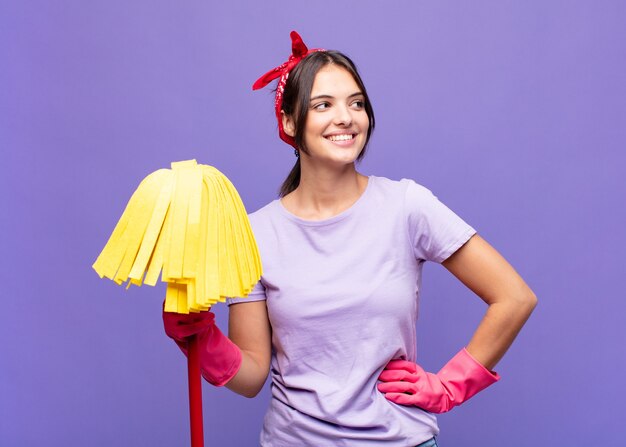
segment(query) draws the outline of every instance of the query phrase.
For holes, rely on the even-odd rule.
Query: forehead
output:
[[[337,97],[342,96],[347,96],[361,90],[353,77],[351,73],[344,68],[336,65],[331,64],[325,66],[318,71],[315,77],[311,92],[311,96],[324,95],[329,95]]]

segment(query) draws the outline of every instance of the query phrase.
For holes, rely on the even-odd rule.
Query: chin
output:
[[[353,164],[356,162],[357,158],[360,153],[360,151],[352,154],[344,154],[343,156],[339,156],[331,157],[334,162],[340,164]]]

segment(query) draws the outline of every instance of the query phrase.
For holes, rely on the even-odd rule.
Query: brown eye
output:
[[[325,110],[329,107],[329,103],[325,102],[317,104],[313,108],[316,110]]]

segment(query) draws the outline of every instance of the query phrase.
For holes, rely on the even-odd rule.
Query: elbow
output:
[[[496,304],[504,306],[508,309],[507,312],[513,319],[525,321],[530,317],[538,302],[537,297],[531,289],[526,287],[508,295],[502,295],[501,298]]]
[[[530,299],[531,312],[532,312],[538,303],[538,299],[536,295],[533,292]]]
[[[257,396],[263,388],[265,381],[260,381],[256,383],[248,383],[243,386],[235,387],[237,388],[229,387],[229,388],[234,391],[238,394],[244,397],[251,399]]]
[[[242,396],[250,399],[256,397],[263,388],[268,375],[267,372],[264,374],[259,373],[259,371],[250,370],[246,368],[246,370],[240,372],[228,382],[225,386],[232,391]]]
[[[538,301],[537,296],[529,289],[528,293],[522,296],[524,297],[518,300],[518,301],[521,312],[523,312],[526,318],[530,317],[532,313],[537,305]]]
[[[257,388],[248,390],[243,390],[243,392],[241,394],[242,396],[250,399],[254,398],[258,395],[262,388],[263,387],[261,387]]]

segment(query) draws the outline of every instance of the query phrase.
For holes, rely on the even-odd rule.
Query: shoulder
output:
[[[257,210],[253,212],[248,214],[250,221],[257,221],[262,222],[260,221],[266,220],[276,213],[276,199],[267,204]]]
[[[433,195],[430,189],[418,183],[412,179],[403,178],[399,180],[394,180],[384,177],[370,176],[374,181],[375,186],[377,190],[386,195],[396,195],[405,200],[410,200],[413,202],[417,200],[424,200],[428,201]]]
[[[384,196],[396,201],[401,208],[404,215],[410,220],[419,220],[448,211],[447,207],[434,194],[430,189],[412,179],[403,178],[399,180],[392,180],[385,178],[377,178]]]
[[[248,215],[251,227],[258,241],[261,240],[271,240],[275,238],[276,234],[281,232],[280,226],[284,225],[279,207],[278,199],[277,199],[270,202],[264,206]]]

